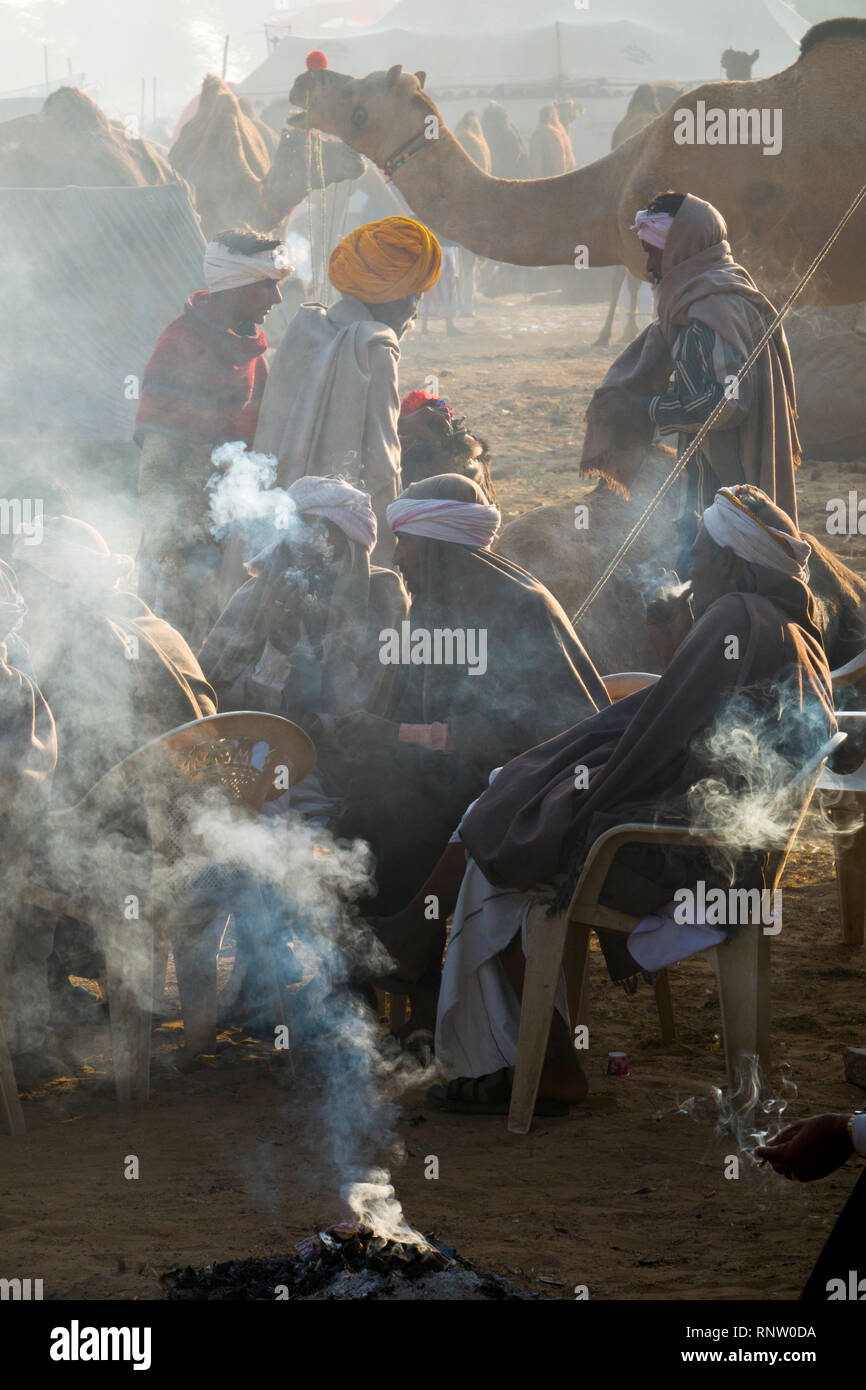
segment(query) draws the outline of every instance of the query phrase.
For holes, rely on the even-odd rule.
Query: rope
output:
[[[573,626],[577,624],[595,600],[667,493],[679,477],[734,393],[727,389],[659,489],[620,546],[605,570],[582,603],[572,619]],[[788,311],[799,296],[863,200],[866,195],[866,184],[864,184],[831,234],[737,373],[736,386],[744,379],[783,320]]]

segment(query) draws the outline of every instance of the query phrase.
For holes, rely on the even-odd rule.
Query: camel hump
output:
[[[837,18],[823,21],[811,27],[802,38],[800,44],[800,56],[805,56],[826,41],[836,39],[853,39],[866,40],[866,18]]]
[[[108,119],[99,107],[80,89],[72,87],[60,87],[47,97],[42,108],[42,115],[53,121],[62,122],[65,128],[80,132],[103,131],[109,135],[110,129]]]

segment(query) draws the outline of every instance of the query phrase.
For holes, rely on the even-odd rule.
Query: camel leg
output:
[[[611,298],[606,321],[600,333],[593,346],[608,346],[610,342],[613,323],[622,287],[627,273],[625,266],[617,266],[613,267],[612,289]]]

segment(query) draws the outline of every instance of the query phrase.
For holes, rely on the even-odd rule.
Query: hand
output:
[[[769,1162],[776,1173],[802,1181],[812,1181],[826,1176],[843,1164],[855,1152],[847,1129],[848,1115],[828,1113],[798,1121],[787,1127],[768,1144],[755,1149],[756,1157]]]
[[[693,618],[687,593],[678,597],[667,596],[663,592],[647,605],[646,616],[647,630],[650,640],[663,669],[669,665],[677,649],[693,625]],[[678,583],[675,573],[672,577]]]
[[[366,712],[362,711],[352,714],[338,717],[335,721],[335,734],[341,751],[351,757],[373,749],[395,744],[398,738],[399,727],[397,723]]]

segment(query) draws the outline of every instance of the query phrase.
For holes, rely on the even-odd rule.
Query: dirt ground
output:
[[[423,1090],[406,1094],[397,1128],[406,1153],[392,1170],[408,1219],[488,1271],[503,1273],[545,1298],[572,1298],[579,1284],[595,1299],[783,1299],[796,1297],[861,1166],[856,1160],[823,1182],[801,1187],[742,1160],[739,1180],[725,1178],[725,1159],[737,1146],[715,1134],[711,1087],[725,1084],[717,997],[710,967],[694,960],[671,971],[678,1035],[674,1045],[661,1045],[652,992],[643,984],[631,999],[609,981],[597,950],[592,951],[589,1100],[566,1119],[538,1121],[529,1137],[510,1136],[501,1117],[446,1117],[428,1107]],[[284,1253],[296,1240],[344,1216],[338,1197],[322,1179],[317,1136],[309,1130],[312,1081],[299,1058],[293,1083],[273,1068],[263,1044],[224,1033],[216,1054],[185,1070],[180,1065],[181,1024],[171,1019],[155,1033],[153,1093],[146,1109],[125,1117],[113,1103],[107,1031],[76,1035],[83,1070],[25,1098],[26,1136],[0,1139],[0,1276],[43,1278],[46,1299],[152,1299],[164,1296],[157,1277],[169,1266]],[[445,338],[441,326],[409,338],[400,375],[404,391],[435,373],[442,393],[491,441],[499,499],[507,519],[536,504],[569,498],[575,487],[583,408],[616,350],[592,349],[602,309],[531,304],[523,301],[487,303],[460,338]],[[843,1080],[842,1049],[864,1043],[864,950],[841,943],[831,851],[806,831],[784,878],[784,929],[772,950],[773,1086],[791,1097],[785,1118],[858,1107],[866,1097]],[[824,536],[825,500],[859,484],[861,466],[806,464],[801,475],[801,523]],[[608,1050],[627,1050],[631,1071],[624,1079],[604,1074]],[[849,545],[831,540],[865,574],[863,538]],[[139,1179],[123,1177],[128,1155],[139,1158]],[[425,1158],[438,1157],[439,1179],[425,1179]]]

